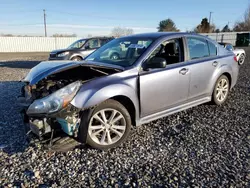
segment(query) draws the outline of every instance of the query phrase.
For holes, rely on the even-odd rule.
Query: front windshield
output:
[[[89,61],[95,61],[103,63],[118,65],[125,67],[130,66],[135,63],[135,62],[143,53],[153,41],[152,39],[148,38],[143,38],[128,37],[124,38],[119,38],[111,41],[106,44],[94,52],[84,60]]]
[[[85,44],[86,40],[84,39],[80,39],[82,40],[79,40],[75,42],[68,47],[68,49],[73,49],[71,48],[78,49],[80,48]]]

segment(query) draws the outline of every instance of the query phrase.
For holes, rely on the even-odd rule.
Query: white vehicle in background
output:
[[[245,50],[243,49],[234,49],[233,45],[229,43],[218,43],[221,45],[226,49],[230,51],[233,51],[234,55],[235,54],[239,65],[242,65],[244,62],[246,55]]]

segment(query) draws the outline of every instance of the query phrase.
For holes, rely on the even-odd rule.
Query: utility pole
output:
[[[45,37],[47,37],[47,33],[46,24],[46,14],[45,9],[43,9],[44,15],[44,25]]]
[[[209,19],[209,23],[211,26],[211,16],[213,12],[210,11]]]

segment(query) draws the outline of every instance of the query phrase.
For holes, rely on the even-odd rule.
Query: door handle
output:
[[[188,71],[188,69],[186,68],[184,68],[180,70],[179,73],[183,75],[185,75]]]
[[[217,63],[219,62],[215,61],[211,64],[215,67],[219,64]]]

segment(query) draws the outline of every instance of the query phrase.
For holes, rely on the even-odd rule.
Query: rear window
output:
[[[208,57],[209,55],[209,50],[207,42],[205,39],[192,37],[188,37],[187,40],[189,51],[189,55],[190,59],[197,59],[205,57]]]
[[[217,54],[217,48],[212,42],[208,41],[209,51],[210,52],[210,56],[216,56]]]

